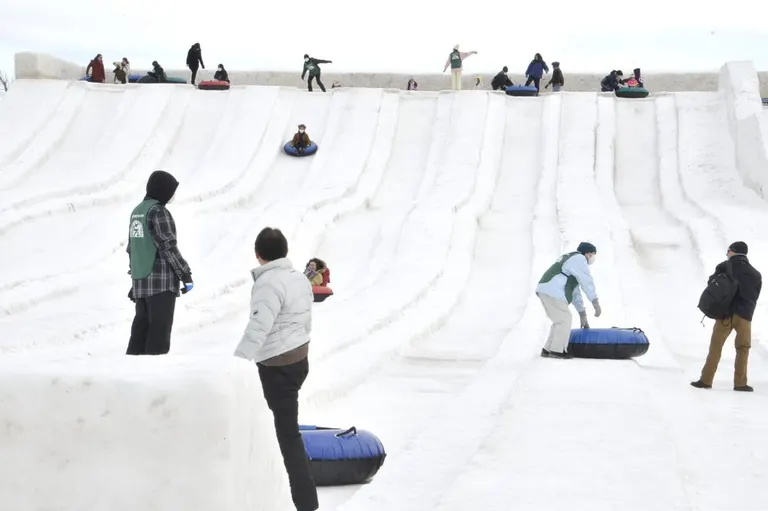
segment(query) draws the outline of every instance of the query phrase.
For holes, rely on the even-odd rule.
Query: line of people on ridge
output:
[[[703,294],[715,301],[722,297],[721,303],[715,303],[713,308],[717,313],[707,315],[715,320],[710,340],[709,351],[699,379],[690,383],[694,388],[711,389],[725,342],[732,331],[736,332],[735,344],[736,354],[733,385],[734,391],[753,392],[747,377],[749,352],[751,345],[751,325],[762,286],[761,273],[751,265],[747,257],[748,247],[742,240],[731,244],[726,251],[726,260],[716,266],[714,274],[708,278],[708,287]],[[585,293],[593,307],[595,317],[599,317],[602,311],[590,267],[596,260],[597,249],[591,242],[581,242],[575,251],[561,255],[543,274],[536,288],[536,292],[552,325],[540,356],[547,358],[573,359],[568,350],[572,319],[570,308],[571,303],[578,313],[580,328],[590,328],[581,290]],[[728,287],[729,280],[734,293],[730,295],[710,293],[710,289]]]
[[[264,398],[274,417],[275,433],[289,478],[291,493],[297,511],[313,511],[318,509],[317,493],[298,426],[298,394],[309,372],[308,357],[314,297],[310,281],[317,277],[296,270],[288,257],[288,243],[281,230],[267,227],[261,230],[255,240],[254,255],[258,265],[249,272],[253,281],[247,325],[233,355],[255,363],[262,385]],[[194,289],[191,268],[179,250],[175,221],[167,206],[173,202],[179,183],[171,173],[159,170],[149,175],[144,198],[130,213],[127,250],[131,283],[128,297],[136,305],[126,355],[164,355],[169,353],[176,299]],[[309,263],[321,261],[315,258]],[[316,263],[313,271],[319,271]]]

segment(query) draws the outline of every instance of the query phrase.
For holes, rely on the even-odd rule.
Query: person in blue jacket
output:
[[[538,92],[540,89],[540,81],[544,73],[549,73],[549,69],[541,54],[536,53],[534,59],[529,64],[525,74],[527,79],[524,86],[529,86],[533,82]]]
[[[581,292],[583,290],[593,305],[596,317],[601,316],[601,308],[598,299],[595,286],[589,267],[594,263],[596,256],[596,247],[587,241],[578,244],[577,251],[561,255],[551,267],[544,273],[537,286],[536,291],[552,324],[545,346],[540,353],[542,357],[566,359],[574,358],[567,351],[570,335],[572,316],[569,306],[572,302],[579,314],[581,328],[590,328]]]

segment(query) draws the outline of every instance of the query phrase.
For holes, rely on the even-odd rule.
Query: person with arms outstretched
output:
[[[330,64],[333,62],[329,60],[318,59],[310,57],[307,53],[304,56],[304,64],[301,79],[304,80],[308,72],[309,76],[307,83],[309,92],[313,92],[312,83],[313,79],[315,80],[323,92],[326,92],[326,89],[320,78],[321,74],[321,69],[318,64]]]
[[[463,61],[470,56],[477,54],[477,51],[461,52],[459,51],[460,45],[456,44],[454,47],[447,60],[444,67],[443,72],[447,70],[450,65],[451,69],[451,80],[452,90],[462,90],[462,79]]]

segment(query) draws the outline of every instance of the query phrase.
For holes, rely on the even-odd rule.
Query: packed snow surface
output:
[[[315,306],[309,378],[301,394],[301,423],[369,429],[381,438],[389,454],[383,469],[369,485],[320,490],[321,509],[332,511],[452,511],[511,509],[670,510],[758,510],[768,502],[768,401],[766,300],[760,303],[754,320],[749,394],[732,392],[733,341],[727,345],[713,390],[690,388],[705,359],[712,321],[702,321],[696,303],[708,276],[733,240],[747,241],[754,266],[768,272],[768,206],[758,193],[753,165],[748,185],[736,162],[745,161],[750,143],[732,123],[753,114],[734,112],[733,95],[720,92],[670,93],[633,101],[595,93],[542,94],[539,98],[512,98],[486,91],[436,93],[344,88],[323,94],[278,87],[235,87],[227,92],[200,91],[188,86],[115,86],[49,80],[18,81],[0,107],[0,352],[15,356],[110,362],[125,351],[133,308],[128,298],[127,219],[153,169],[167,169],[182,182],[171,208],[179,229],[179,246],[192,267],[196,288],[178,301],[171,354],[210,357],[231,355],[247,322],[254,236],[265,226],[281,227],[289,238],[291,258],[298,269],[313,255],[329,262],[335,296]],[[593,242],[599,250],[593,270],[604,315],[589,320],[593,327],[641,327],[652,341],[650,352],[636,361],[552,360],[538,357],[549,325],[533,289],[545,268],[584,239]],[[321,149],[311,158],[290,158],[280,148],[302,122]],[[3,393],[37,406],[54,398],[36,390],[34,378],[14,389],[16,372],[4,377]],[[238,391],[225,399],[262,400],[257,388],[249,397]],[[13,448],[20,449],[43,449],[30,441]],[[178,439],[196,432],[179,425]]]

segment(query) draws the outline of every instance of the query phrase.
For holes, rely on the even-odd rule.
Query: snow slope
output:
[[[196,288],[177,305],[172,353],[221,355],[232,353],[246,321],[254,236],[266,225],[281,227],[289,238],[292,259],[298,268],[314,255],[330,262],[335,296],[315,307],[310,376],[302,394],[302,422],[370,429],[382,438],[390,456],[371,485],[321,490],[322,509],[365,510],[563,509],[760,509],[768,495],[763,473],[768,459],[766,404],[766,302],[758,304],[750,369],[755,395],[734,394],[730,389],[732,348],[726,348],[714,391],[691,389],[706,354],[711,320],[702,322],[696,304],[706,277],[733,240],[746,240],[756,268],[768,268],[768,206],[755,189],[757,166],[750,164],[748,183],[738,164],[750,155],[742,130],[732,130],[733,95],[717,92],[659,94],[645,100],[623,100],[597,93],[544,94],[538,98],[512,98],[484,91],[410,93],[384,89],[339,89],[316,95],[291,88],[243,86],[224,92],[199,91],[187,86],[117,86],[42,80],[19,80],[0,110],[0,351],[66,360],[122,354],[132,317],[125,250],[125,217],[140,198],[150,170],[166,168],[182,182],[172,209],[178,226],[181,249],[193,268]],[[600,251],[593,269],[604,312],[592,326],[640,326],[652,339],[651,351],[636,361],[553,361],[537,356],[549,325],[532,288],[552,259],[586,238]],[[280,148],[301,121],[321,150],[312,158],[286,158]],[[730,91],[739,90],[736,71],[729,74]]]

